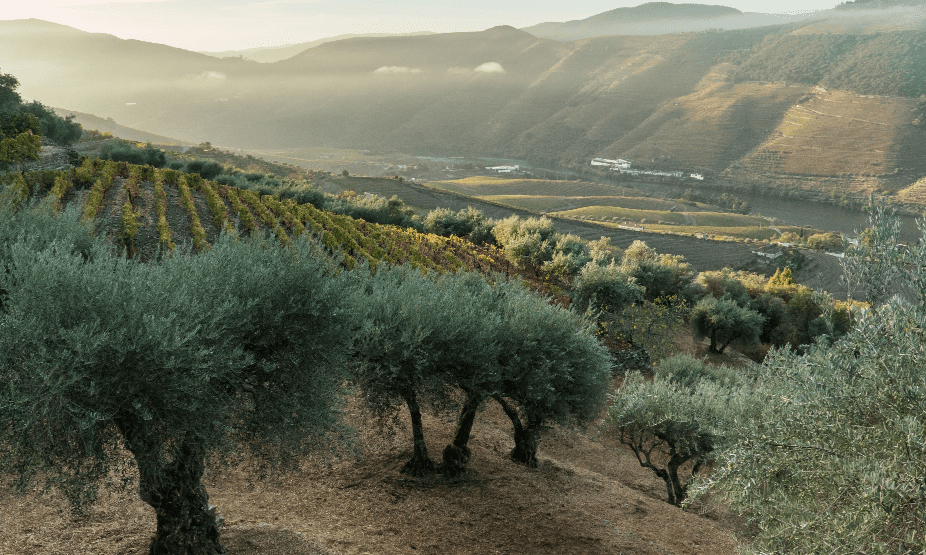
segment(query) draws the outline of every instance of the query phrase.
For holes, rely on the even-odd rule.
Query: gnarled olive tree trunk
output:
[[[516,408],[509,403],[501,396],[495,396],[496,401],[500,404],[513,425],[515,446],[510,455],[511,459],[518,463],[534,468],[538,467],[537,452],[539,445],[540,422],[528,418],[527,423],[522,423],[521,417]]]
[[[434,463],[429,457],[424,437],[421,412],[415,392],[411,392],[403,397],[408,407],[412,421],[413,443],[413,456],[403,467],[401,472],[415,476],[422,476],[434,472]]]
[[[446,476],[457,476],[465,472],[468,464],[471,459],[471,452],[468,445],[472,430],[476,413],[481,403],[482,399],[478,397],[469,397],[461,410],[456,432],[453,442],[444,449],[442,470]]]
[[[201,481],[205,468],[205,455],[201,447],[189,437],[180,438],[176,453],[172,460],[164,460],[161,451],[160,440],[150,432],[146,422],[140,422],[134,417],[117,419],[117,425],[124,438],[126,446],[134,456],[139,469],[139,494],[142,500],[156,510],[157,528],[150,547],[149,555],[216,555],[226,553],[220,542],[220,536],[214,514],[209,510],[208,495]]]

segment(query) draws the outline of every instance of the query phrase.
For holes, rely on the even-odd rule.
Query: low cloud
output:
[[[448,74],[455,75],[489,74],[504,74],[505,71],[501,64],[494,62],[487,62],[475,68],[452,67],[447,70]]]
[[[379,74],[417,74],[422,72],[422,70],[418,68],[413,68],[406,66],[384,66],[375,70],[374,73]]]
[[[477,73],[505,73],[505,71],[501,64],[494,62],[488,62],[476,67],[473,71]]]
[[[203,73],[199,75],[198,79],[216,81],[224,80],[228,77],[224,74],[219,72],[212,71],[208,71]]]

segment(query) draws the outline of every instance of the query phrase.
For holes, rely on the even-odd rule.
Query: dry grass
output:
[[[807,88],[790,88],[786,86],[749,84],[725,85],[723,77],[730,70],[723,63],[710,69],[695,92],[666,103],[652,114],[646,121],[601,151],[596,155],[608,158],[618,157],[635,161],[633,166],[649,166],[659,168],[679,168],[721,171],[764,141],[774,130],[784,112],[806,93]]]
[[[479,414],[472,439],[473,459],[470,472],[461,479],[449,480],[439,476],[414,480],[398,472],[410,454],[408,432],[390,438],[362,425],[359,438],[362,459],[306,461],[302,470],[259,481],[245,468],[212,470],[206,480],[212,501],[226,518],[222,539],[232,555],[434,554],[451,555],[494,553],[523,554],[618,554],[732,555],[737,552],[731,530],[737,522],[715,506],[702,515],[681,510],[666,503],[664,484],[638,465],[632,454],[592,430],[577,431],[554,429],[545,435],[540,451],[541,467],[533,470],[511,463],[506,454],[512,448],[510,422],[493,403]],[[131,492],[109,493],[82,520],[69,519],[59,496],[14,497],[0,493],[0,553],[23,555],[68,554],[124,555],[145,553],[154,529],[154,513]],[[437,456],[449,439],[454,424],[446,417],[429,416],[424,420],[432,456]],[[359,413],[351,411],[348,417],[362,424]]]
[[[640,210],[660,210],[665,211],[686,206],[677,202],[644,197],[608,196],[590,196],[580,195],[581,190],[576,190],[569,196],[511,195],[497,195],[479,196],[480,199],[535,212],[553,212],[593,206],[609,206]]]
[[[506,179],[494,177],[472,177],[464,179],[428,182],[429,186],[470,196],[483,197],[502,195],[523,195],[561,197],[566,196],[597,197],[643,197],[643,193],[639,191],[608,184],[579,181],[532,179]]]
[[[912,125],[917,99],[879,96],[866,96],[817,88],[812,96],[802,102],[791,105],[778,126],[768,139],[741,160],[742,167],[729,170],[724,177],[741,185],[762,185],[785,191],[799,190],[823,198],[834,198],[844,196],[863,198],[871,192],[896,192],[911,185],[905,174],[923,175],[926,171],[926,161],[921,154],[926,146],[926,131]],[[908,195],[910,202],[919,201],[919,195]]]

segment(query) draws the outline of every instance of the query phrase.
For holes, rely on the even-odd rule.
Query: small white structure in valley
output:
[[[631,162],[623,159],[614,159],[596,158],[591,161],[590,165],[592,166],[607,167],[613,170],[622,169],[629,169],[631,166]]]
[[[505,166],[487,167],[484,169],[495,171],[499,173],[509,173],[516,172],[520,170],[520,165],[514,165],[512,166]]]

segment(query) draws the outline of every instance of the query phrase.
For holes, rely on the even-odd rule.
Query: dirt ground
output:
[[[738,552],[732,533],[740,521],[715,504],[683,511],[667,503],[664,483],[638,464],[632,453],[593,428],[582,430],[552,429],[542,439],[537,470],[513,464],[507,456],[513,445],[510,422],[494,402],[479,412],[470,445],[474,453],[468,474],[456,480],[438,475],[413,479],[398,472],[410,454],[411,432],[406,428],[391,436],[371,427],[358,410],[348,407],[346,416],[357,428],[358,458],[304,460],[301,470],[259,480],[245,467],[210,469],[205,480],[211,501],[225,518],[221,539],[231,555],[333,555],[337,554],[430,555],[497,554],[577,554],[732,555]],[[136,491],[104,492],[86,517],[71,519],[58,495],[14,497],[5,489],[0,492],[0,555],[124,555],[145,553],[155,529],[154,511],[138,499]],[[454,429],[452,416],[425,416],[425,431],[431,458],[438,460]],[[703,354],[703,345],[690,341],[680,347],[695,354]],[[711,362],[745,364],[737,353]]]

